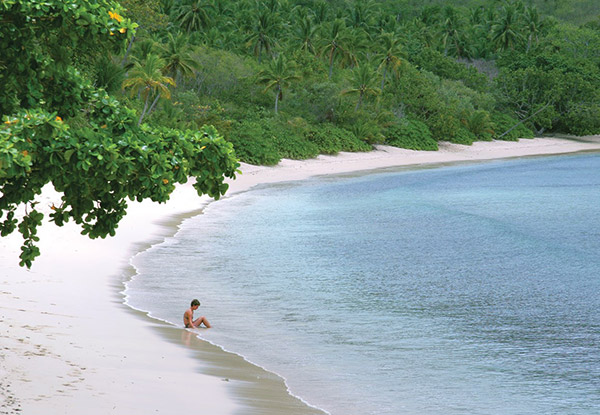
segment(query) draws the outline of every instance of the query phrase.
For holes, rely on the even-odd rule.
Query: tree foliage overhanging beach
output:
[[[18,229],[24,238],[20,264],[30,267],[33,259],[39,255],[37,229],[44,215],[37,209],[35,197],[48,182],[62,195],[60,204],[52,207],[51,220],[59,226],[72,219],[83,228],[82,233],[94,238],[114,235],[119,222],[126,212],[127,199],[140,201],[146,199],[164,203],[177,183],[185,183],[189,175],[196,178],[195,187],[199,193],[219,198],[228,189],[224,177],[234,177],[238,165],[231,144],[225,141],[213,127],[179,130],[142,124],[135,111],[94,84],[92,75],[88,73],[102,55],[122,50],[137,25],[132,20],[122,17],[122,7],[114,1],[6,1],[1,4],[0,62],[2,66],[0,104],[3,124],[0,130],[0,191],[1,235],[5,236]],[[137,89],[140,99],[169,91],[162,83],[166,78],[159,71],[137,82],[122,83]],[[16,213],[20,206],[26,212],[20,217]]]
[[[224,178],[236,176],[237,158],[253,164],[276,164],[282,157],[300,159],[346,151],[368,151],[375,142],[418,150],[436,150],[440,140],[470,145],[475,140],[514,140],[547,132],[582,135],[600,132],[600,12],[594,0],[515,1],[473,0],[460,2],[432,1],[426,7],[415,1],[283,0],[149,0],[41,1],[7,0],[0,5],[0,116],[0,228],[3,236],[18,230],[24,237],[21,265],[29,266],[38,253],[36,230],[43,217],[33,202],[45,184],[50,183],[63,195],[61,205],[52,207],[51,219],[58,225],[72,219],[92,238],[112,235],[126,211],[127,199],[165,202],[176,184],[195,176],[197,191],[217,198],[227,190]],[[25,216],[16,215],[18,207],[25,207]]]

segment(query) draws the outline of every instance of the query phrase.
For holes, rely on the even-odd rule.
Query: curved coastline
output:
[[[545,156],[600,151],[600,140],[597,145],[586,140],[568,140],[568,142],[560,141],[560,145],[548,152],[530,151],[520,154],[501,154],[503,149],[498,149],[499,153],[487,154],[482,158],[471,155],[458,156],[456,160],[422,160],[418,162],[409,158],[405,159],[403,163],[394,162],[390,164],[386,162],[373,168],[363,168],[347,169],[340,165],[336,170],[324,165],[340,156],[320,156],[323,160],[319,162],[315,159],[301,162],[286,160],[275,168],[247,165],[243,165],[242,169],[243,173],[249,173],[254,177],[242,186],[233,186],[225,198],[230,198],[246,192],[251,191],[259,186],[270,186],[287,182],[306,180],[317,176],[342,177],[376,173],[401,169],[424,168],[434,168],[465,163],[478,163],[501,159]],[[131,259],[130,265],[135,271],[129,280],[124,282],[125,288],[122,293],[124,297],[124,304],[142,313],[149,318],[158,320],[170,326],[174,323],[153,316],[151,310],[141,310],[128,303],[126,294],[127,283],[140,275],[138,269],[133,262],[138,255],[165,241],[169,237],[176,238],[185,220],[197,215],[206,214],[206,207],[216,201],[210,201],[201,210],[173,218],[177,223],[172,223],[174,230],[173,235],[165,237],[162,241],[136,253]],[[274,376],[280,378],[284,385],[287,393],[312,409],[329,414],[327,410],[312,405],[301,397],[296,395],[290,390],[287,380],[284,376],[249,360],[241,351],[233,351],[202,337],[197,335],[200,342],[208,343],[220,349],[225,353],[242,359],[249,364]],[[408,150],[379,146],[379,151],[394,153],[399,152],[404,153]],[[355,161],[357,154],[346,153],[342,156]],[[272,180],[273,169],[280,169],[276,180]],[[315,163],[310,169],[304,166],[309,163]],[[454,149],[455,145],[447,144],[447,149]],[[246,405],[253,406],[253,401],[249,400]],[[268,408],[260,408],[263,413]],[[358,159],[363,154],[358,152]],[[330,169],[327,173],[322,169]],[[507,143],[499,141],[500,145]],[[575,144],[572,148],[569,142]]]
[[[142,275],[134,263],[136,257],[171,238],[176,238],[185,220],[204,213],[208,203],[201,209],[174,216],[164,223],[173,231],[164,234],[161,240],[141,246],[130,259],[127,273],[128,277],[123,280],[121,289],[118,293],[123,304],[140,317],[160,322],[164,326],[156,328],[168,341],[177,343],[177,334],[181,333],[180,344],[189,349],[201,361],[209,364],[211,375],[230,382],[239,382],[245,384],[234,387],[236,398],[245,407],[262,414],[274,414],[283,413],[297,415],[315,415],[330,414],[326,410],[316,407],[291,391],[285,377],[251,361],[241,353],[227,349],[223,346],[201,337],[199,332],[184,328],[172,322],[152,315],[152,311],[138,308],[128,302],[128,283]],[[245,192],[239,191],[229,197]]]
[[[30,272],[17,266],[19,239],[12,236],[0,239],[0,262],[3,266],[0,315],[6,330],[2,335],[4,350],[0,360],[0,399],[8,408],[31,413],[43,412],[49,414],[69,412],[139,414],[151,412],[170,413],[200,408],[215,414],[235,414],[250,402],[270,399],[276,403],[284,394],[295,399],[294,413],[311,413],[315,409],[289,394],[284,379],[248,362],[240,355],[226,351],[192,335],[193,348],[187,347],[181,333],[191,332],[170,326],[128,306],[122,294],[124,281],[132,276],[130,260],[136,254],[172,235],[185,216],[198,214],[210,200],[198,197],[190,183],[177,189],[171,201],[164,205],[131,203],[130,211],[113,239],[91,241],[81,236],[76,226],[45,226],[40,230],[42,254]],[[232,183],[228,195],[234,195],[260,184],[302,180],[313,176],[346,174],[408,166],[428,166],[516,157],[564,154],[585,151],[600,151],[600,136],[576,139],[544,138],[514,142],[481,142],[468,146],[442,143],[438,152],[419,152],[382,146],[369,153],[345,153],[302,161],[284,160],[275,167],[242,165],[242,175]],[[264,395],[255,388],[244,388],[257,369],[265,376],[263,386],[283,385],[277,392]],[[57,194],[45,189],[39,204],[44,207],[56,200]],[[274,402],[271,413],[281,413],[281,408]],[[223,361],[230,365],[225,371]],[[188,392],[192,384],[193,396]]]

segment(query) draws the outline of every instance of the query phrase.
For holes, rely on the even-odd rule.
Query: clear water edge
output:
[[[224,351],[237,354],[238,355],[249,361],[251,361],[243,355],[236,352],[227,350],[226,348],[214,341],[209,338],[202,337],[202,339],[218,346],[222,348]],[[165,322],[169,324],[177,324],[167,319],[161,318],[153,315],[152,310],[140,310],[147,312],[150,316],[154,318]],[[130,303],[130,297],[127,293],[127,287],[125,291],[124,290],[125,302],[126,304],[133,308],[137,308]],[[133,281],[139,277],[139,270],[134,263],[136,258],[139,254],[132,258],[132,265],[137,269],[138,274],[130,280]],[[288,381],[285,377],[278,374],[284,381],[289,391],[290,389]],[[327,181],[334,181],[339,180],[339,178],[328,178]],[[260,365],[256,365],[274,373],[271,369]],[[300,397],[297,397],[312,407],[316,408],[316,406],[311,405],[304,400]],[[461,412],[461,408],[453,408],[457,413]],[[265,187],[260,187],[257,189],[253,189],[253,191],[260,190],[264,190]],[[213,206],[212,204],[207,207],[207,211],[211,210]],[[287,186],[290,184],[279,184],[274,187],[281,186]],[[181,224],[179,228],[180,229],[176,232],[179,233],[181,229]],[[230,200],[236,199],[232,197],[228,199]],[[374,174],[381,174],[379,171]],[[272,186],[265,186],[270,189]],[[402,169],[400,170],[404,171],[407,169]],[[177,235],[173,238],[177,239]],[[427,166],[428,169],[431,166]],[[296,187],[296,184],[292,185]],[[294,318],[292,315],[290,318]],[[290,390],[290,394],[294,394],[291,392]],[[496,163],[494,162],[488,162],[491,163]],[[128,286],[130,284],[125,284]],[[373,174],[374,172],[369,173]],[[407,409],[410,411],[410,408]],[[234,195],[237,197],[238,195]],[[155,247],[156,245],[152,246]],[[352,175],[355,176],[357,175]],[[172,238],[167,238],[170,239]],[[159,245],[161,244],[156,244]],[[252,363],[255,364],[257,363]]]
[[[155,315],[150,310],[134,306],[129,301],[130,296],[127,292],[129,283],[142,276],[139,269],[134,263],[137,257],[164,243],[167,239],[176,238],[186,220],[204,214],[206,208],[216,201],[211,201],[201,208],[189,213],[176,215],[173,217],[174,221],[171,226],[173,226],[173,232],[164,236],[156,241],[145,244],[140,244],[140,249],[130,258],[128,266],[130,267],[131,271],[125,273],[125,278],[121,283],[119,294],[123,304],[133,310],[144,314],[150,318],[170,326],[181,327],[181,325]],[[250,360],[242,354],[227,348],[215,342],[203,337],[201,333],[197,333],[196,337],[200,340],[216,347],[223,351],[223,353],[235,355],[241,358],[248,363],[257,367],[280,378],[290,396],[297,399],[308,407],[321,412],[327,415],[331,415],[328,411],[313,405],[292,392],[285,377],[273,371]],[[224,197],[221,201],[246,193],[245,191]],[[183,315],[183,309],[181,314]]]

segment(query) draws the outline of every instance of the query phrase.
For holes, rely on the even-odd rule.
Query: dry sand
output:
[[[132,203],[114,238],[93,241],[82,236],[73,224],[58,229],[54,224],[45,224],[40,231],[42,255],[29,271],[18,267],[19,241],[18,234],[0,239],[0,414],[52,415],[57,414],[175,414],[198,411],[205,414],[284,414],[296,415],[321,413],[288,394],[284,381],[273,374],[249,364],[237,355],[226,352],[197,338],[198,331],[187,330],[154,320],[126,306],[122,294],[123,284],[133,272],[129,262],[133,255],[175,233],[177,225],[187,217],[197,214],[210,199],[197,197],[190,183],[179,187],[168,204]],[[275,167],[242,166],[243,173],[231,186],[228,196],[247,190],[257,184],[299,180],[318,175],[350,173],[360,171],[404,166],[439,164],[584,151],[600,151],[600,136],[576,139],[541,138],[516,142],[480,142],[467,146],[443,143],[438,152],[419,152],[382,146],[369,153],[345,153],[303,161],[284,160]],[[60,198],[48,187],[39,199],[47,214],[51,204]],[[188,298],[182,300],[182,314],[187,305]]]

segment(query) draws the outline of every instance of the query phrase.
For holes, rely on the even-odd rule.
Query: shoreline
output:
[[[289,394],[282,378],[247,362],[242,357],[199,339],[193,332],[158,321],[126,305],[123,284],[133,276],[131,260],[138,253],[174,234],[185,218],[199,214],[210,201],[207,197],[199,198],[190,183],[178,188],[169,202],[162,205],[132,202],[114,238],[93,241],[80,235],[73,223],[61,228],[46,223],[39,231],[42,255],[35,261],[31,272],[18,267],[19,239],[17,234],[0,239],[1,289],[0,318],[2,322],[0,366],[0,414],[27,413],[55,414],[67,412],[134,414],[181,412],[199,408],[214,414],[242,413],[249,408],[265,413],[311,414],[319,412]],[[470,146],[442,143],[438,152],[421,152],[381,146],[369,153],[343,153],[304,161],[284,160],[275,167],[242,165],[242,174],[231,184],[226,199],[260,184],[302,180],[313,176],[353,174],[392,168],[433,166],[464,162],[494,160],[507,158],[565,154],[586,151],[600,151],[600,136],[573,139],[555,138],[524,139],[517,142],[477,142]],[[39,199],[43,208],[59,198],[53,191],[45,191]],[[183,299],[182,313],[188,300]]]

